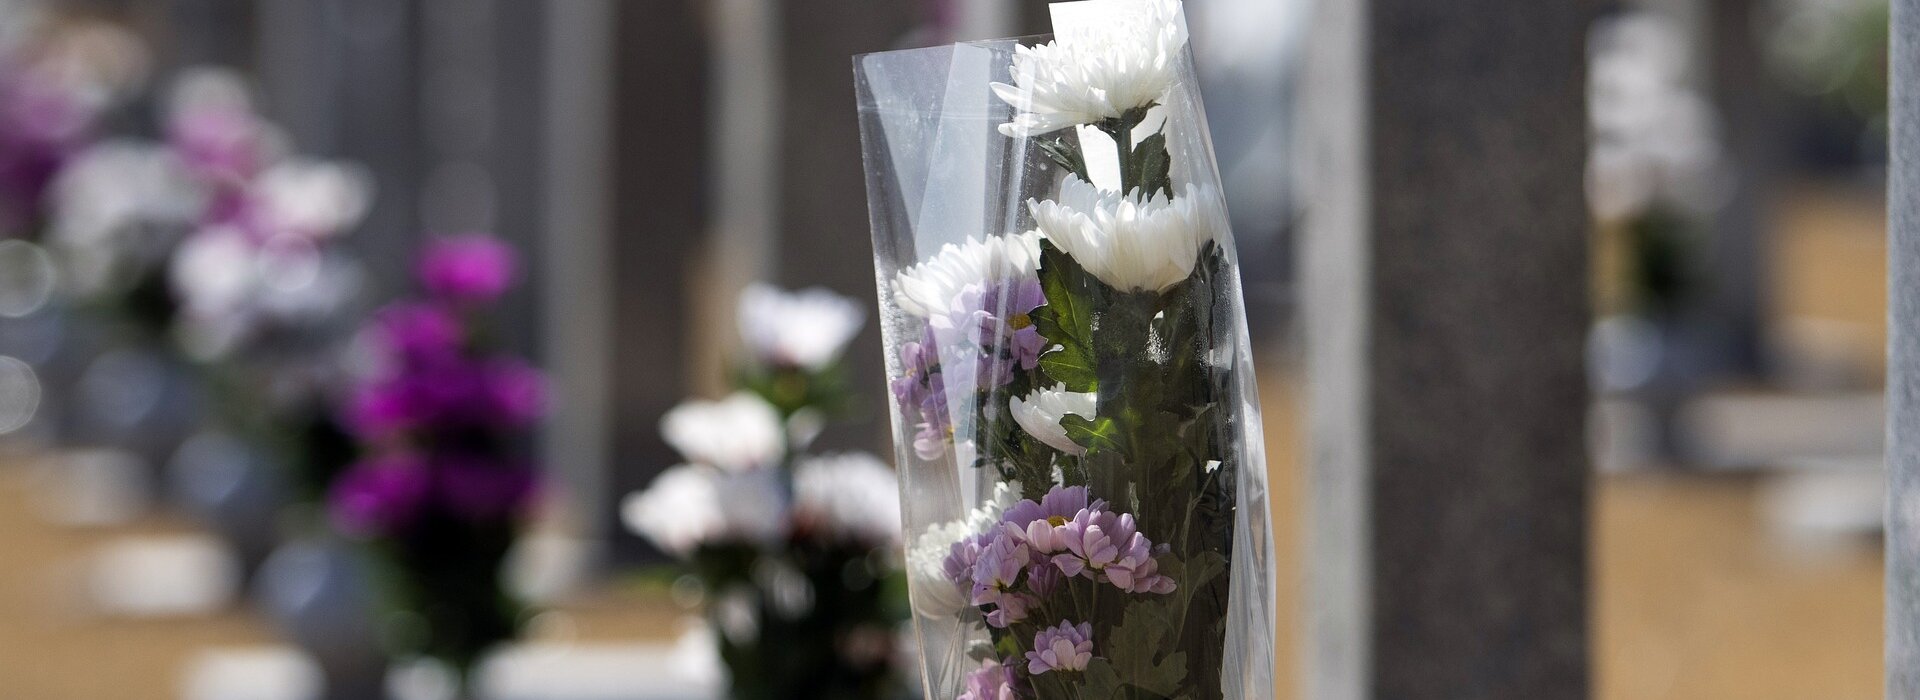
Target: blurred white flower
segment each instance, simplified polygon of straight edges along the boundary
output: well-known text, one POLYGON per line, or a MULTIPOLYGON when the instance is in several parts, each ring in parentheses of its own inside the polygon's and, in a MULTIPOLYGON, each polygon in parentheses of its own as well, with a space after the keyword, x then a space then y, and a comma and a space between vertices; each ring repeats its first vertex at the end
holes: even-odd
POLYGON ((100 142, 82 152, 60 171, 51 188, 53 216, 50 235, 72 245, 102 245, 129 227, 147 223, 188 224, 200 213, 204 192, 185 181, 178 163, 163 146, 126 140, 100 142))
POLYGON ((866 310, 852 299, 821 288, 813 288, 797 292, 789 292, 764 284, 754 284, 742 291, 737 314, 742 339, 756 360, 762 363, 818 371, 836 361, 846 345, 865 324, 866 310))
POLYGON ((898 480, 893 470, 873 455, 861 451, 808 458, 796 466, 794 473, 794 508, 798 512, 816 517, 838 533, 875 543, 893 543, 899 540, 902 529, 898 480))
POLYGON ((358 165, 303 159, 287 159, 268 167, 252 186, 252 192, 267 220, 263 223, 276 233, 319 239, 343 233, 362 220, 372 202, 372 175, 358 165))
POLYGON ((784 535, 787 521, 787 507, 771 472, 728 472, 702 465, 679 465, 662 472, 646 490, 627 496, 622 505, 622 519, 630 530, 648 538, 664 551, 683 558, 706 544, 729 543, 760 545, 773 543, 784 535))
POLYGON ((84 150, 54 179, 49 194, 50 220, 47 241, 60 252, 76 292, 84 296, 106 288, 132 259, 166 246, 152 244, 148 238, 178 236, 189 227, 202 210, 206 193, 183 174, 178 161, 163 146, 129 141, 107 141, 84 150))
POLYGON ((669 411, 662 419, 661 429, 665 440, 690 461, 732 471, 754 470, 774 466, 784 455, 787 448, 785 428, 776 409, 754 393, 741 391, 718 401, 689 400, 669 411))
POLYGON ((186 68, 168 86, 164 105, 165 111, 164 118, 172 120, 194 111, 211 109, 230 110, 249 113, 254 112, 254 105, 244 76, 238 71, 227 68, 203 65, 186 68))
POLYGON ((1013 419, 1029 434, 1043 443, 1065 453, 1077 456, 1085 453, 1086 449, 1070 440, 1060 421, 1069 414, 1090 418, 1096 416, 1096 393, 1071 392, 1056 384, 1054 388, 1039 388, 1024 397, 1015 396, 1010 399, 1010 409, 1013 419))
POLYGON ((181 243, 175 254, 169 271, 171 286, 189 313, 196 315, 224 315, 246 304, 259 282, 261 275, 257 245, 240 230, 229 227, 217 227, 190 236, 181 243))
POLYGON ((1006 281, 1034 277, 1039 267, 1039 233, 1027 232, 1018 235, 992 236, 982 239, 970 237, 962 244, 946 244, 932 258, 897 273, 894 288, 894 301, 905 312, 923 318, 937 317, 952 311, 957 298, 969 286, 990 287, 1006 281))
POLYGON ((998 128, 1009 137, 1032 137, 1068 127, 1119 117, 1126 111, 1158 104, 1174 81, 1177 62, 1188 36, 1177 0, 1145 0, 1137 3, 1106 3, 1099 21, 1061 33, 1057 40, 1037 47, 1017 47, 1012 70, 1014 84, 994 83, 993 92, 1017 111, 1012 121, 998 128))
POLYGON ((1189 184, 1170 200, 1163 192, 1144 199, 1138 191, 1128 195, 1104 191, 1071 175, 1064 182, 1057 200, 1028 200, 1039 232, 1099 279, 1122 291, 1162 292, 1186 279, 1193 271, 1203 245, 1220 237, 1227 229, 1224 203, 1212 187, 1189 184))
POLYGON ((1635 12, 1610 19, 1596 26, 1590 42, 1588 97, 1591 138, 1587 183, 1590 205, 1599 219, 1614 220, 1635 217, 1658 201, 1673 204, 1695 211, 1708 211, 1724 197, 1723 178, 1716 177, 1722 156, 1717 116, 1708 98, 1688 82, 1690 52, 1684 33, 1670 21, 1648 12, 1635 12))
POLYGON ((168 273, 170 286, 181 305, 179 340, 190 353, 201 360, 221 357, 265 324, 275 323, 287 326, 324 319, 348 306, 362 279, 359 268, 347 259, 323 254, 310 240, 284 235, 260 242, 236 227, 216 225, 187 237, 174 253, 168 273))

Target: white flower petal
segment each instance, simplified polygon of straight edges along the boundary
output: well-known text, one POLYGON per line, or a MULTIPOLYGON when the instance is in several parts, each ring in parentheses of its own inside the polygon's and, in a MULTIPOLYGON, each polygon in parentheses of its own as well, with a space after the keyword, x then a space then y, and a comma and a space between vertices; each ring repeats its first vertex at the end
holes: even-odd
POLYGON ((1036 389, 1025 397, 1012 397, 1008 403, 1014 421, 1037 440, 1064 453, 1078 456, 1085 453, 1086 449, 1069 439, 1061 421, 1068 413, 1092 419, 1096 414, 1097 394, 1066 391, 1062 385, 1051 388, 1036 389))
POLYGON ((701 465, 679 465, 662 472, 648 489, 628 496, 621 505, 622 520, 632 531, 648 538, 664 551, 684 558, 703 545, 725 542, 768 544, 777 541, 785 532, 787 516, 785 504, 770 473, 728 473, 701 465))
POLYGON ((934 257, 897 273, 894 288, 894 301, 904 312, 923 318, 937 317, 953 309, 955 298, 969 285, 984 285, 1035 276, 1039 266, 1039 235, 1033 231, 1016 235, 992 236, 984 239, 970 238, 960 244, 946 244, 934 257))
POLYGON ((837 533, 881 544, 898 542, 902 529, 898 480, 893 470, 871 454, 857 452, 808 458, 796 466, 794 474, 795 510, 817 517, 837 533))
POLYGON ((1071 175, 1063 184, 1058 200, 1028 200, 1039 232, 1101 280, 1122 291, 1163 291, 1190 277, 1204 243, 1219 239, 1226 229, 1225 207, 1212 187, 1189 185, 1171 200, 1162 192, 1143 199, 1138 191, 1125 196, 1101 190, 1071 175))
POLYGON ((817 371, 837 360, 844 349, 865 323, 866 310, 852 299, 819 287, 791 293, 765 284, 755 284, 742 291, 737 316, 743 341, 756 360, 766 364, 789 365, 817 371))
POLYGON ((1062 34, 1056 41, 1033 47, 1017 47, 1013 60, 1013 84, 993 84, 993 91, 1020 114, 1000 129, 1009 136, 1029 137, 1080 124, 1091 124, 1160 102, 1176 77, 1177 61, 1188 37, 1177 0, 1148 0, 1062 34))
POLYGON ((731 471, 753 470, 773 466, 786 451, 785 430, 777 410, 755 394, 748 392, 738 392, 720 401, 687 401, 669 411, 662 419, 662 433, 667 442, 689 460, 731 471))

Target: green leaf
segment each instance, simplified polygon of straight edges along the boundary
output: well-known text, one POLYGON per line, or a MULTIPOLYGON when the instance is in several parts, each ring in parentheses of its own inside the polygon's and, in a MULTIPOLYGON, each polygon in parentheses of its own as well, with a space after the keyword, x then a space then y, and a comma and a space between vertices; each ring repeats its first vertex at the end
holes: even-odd
POLYGON ((1036 329, 1049 343, 1058 346, 1041 355, 1040 365, 1044 373, 1054 382, 1066 385, 1072 391, 1089 392, 1097 389, 1098 379, 1093 348, 1093 309, 1096 297, 1105 295, 1105 287, 1068 255, 1047 241, 1042 241, 1039 278, 1047 304, 1036 309, 1030 315, 1036 329))
MULTIPOLYGON (((1095 639, 1095 650, 1104 656, 1108 670, 1119 683, 1139 689, 1160 697, 1177 697, 1187 674, 1186 652, 1169 650, 1177 648, 1179 641, 1179 614, 1184 602, 1181 596, 1169 595, 1135 601, 1127 607, 1122 623, 1108 631, 1104 639, 1095 639)), ((1107 678, 1097 678, 1091 663, 1087 672, 1089 686, 1107 683, 1107 678)))
POLYGON ((1064 385, 1069 391, 1090 392, 1097 390, 1098 382, 1098 375, 1083 347, 1068 346, 1056 349, 1042 355, 1039 361, 1039 366, 1053 381, 1064 385))
POLYGON ((1086 162, 1076 139, 1061 136, 1053 138, 1040 140, 1039 146, 1044 154, 1051 160, 1084 181, 1090 181, 1086 162))
POLYGON ((1163 192, 1172 197, 1170 174, 1170 156, 1166 147, 1167 141, 1164 130, 1140 141, 1134 148, 1128 163, 1127 181, 1133 183, 1149 197, 1158 192, 1163 192))
MULTIPOLYGON (((1079 697, 1085 700, 1110 700, 1123 697, 1125 683, 1121 680, 1111 664, 1106 659, 1096 658, 1090 662, 1088 668, 1083 672, 1085 679, 1080 690, 1079 697)), ((1054 697, 1043 693, 1041 697, 1054 697)), ((1039 678, 1052 674, 1042 674, 1039 678)), ((1058 697, 1069 697, 1063 694, 1058 697)), ((1039 685, 1036 681, 1036 690, 1039 685)))
POLYGON ((1122 450, 1122 446, 1119 440, 1119 426, 1110 418, 1089 419, 1075 414, 1067 414, 1061 419, 1061 424, 1066 430, 1067 437, 1080 446, 1087 448, 1088 454, 1122 450))

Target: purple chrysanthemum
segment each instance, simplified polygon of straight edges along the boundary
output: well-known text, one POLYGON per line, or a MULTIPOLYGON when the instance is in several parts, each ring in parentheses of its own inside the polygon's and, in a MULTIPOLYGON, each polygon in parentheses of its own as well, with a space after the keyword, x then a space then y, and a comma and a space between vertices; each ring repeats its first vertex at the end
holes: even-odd
POLYGON ((981 668, 968 674, 966 680, 966 689, 956 700, 1017 700, 1020 696, 1016 689, 1017 680, 1012 666, 996 660, 986 660, 981 668))
POLYGON ((1062 621, 1059 625, 1039 631, 1034 639, 1033 650, 1026 653, 1029 673, 1036 675, 1052 671, 1081 671, 1086 669, 1093 657, 1092 625, 1087 622, 1075 624, 1069 621, 1062 621))
POLYGON ((1090 500, 1088 489, 1083 486, 1064 487, 1056 486, 1039 501, 1023 500, 1009 508, 1002 520, 1013 527, 1036 554, 1051 555, 1064 550, 1067 526, 1082 513, 1089 510, 1099 511, 1105 508, 1105 501, 1090 500))
POLYGON ((1015 589, 1022 574, 1033 561, 1029 548, 1011 533, 1001 530, 990 533, 988 544, 981 550, 972 570, 972 582, 971 601, 974 605, 995 607, 987 615, 987 622, 994 627, 1005 627, 1025 619, 1030 609, 1039 603, 1032 595, 1015 589))
POLYGON ((1173 593, 1175 581, 1160 571, 1160 563, 1153 559, 1157 549, 1133 523, 1133 516, 1089 508, 1080 512, 1072 521, 1047 533, 1064 551, 1054 555, 1051 562, 1067 575, 1086 575, 1095 581, 1105 581, 1128 593, 1173 593))
POLYGON ((1177 585, 1171 578, 1158 573, 1153 544, 1137 528, 1132 515, 1090 509, 1084 511, 1052 534, 1065 551, 1054 555, 1051 560, 1067 576, 1086 575, 1094 580, 1107 581, 1124 590, 1135 593, 1171 593, 1177 585))
POLYGON ((981 551, 973 569, 974 598, 977 605, 992 602, 981 598, 990 592, 999 592, 1011 589, 1024 569, 1031 561, 1030 551, 1025 544, 1003 532, 998 532, 993 535, 985 548, 981 551))

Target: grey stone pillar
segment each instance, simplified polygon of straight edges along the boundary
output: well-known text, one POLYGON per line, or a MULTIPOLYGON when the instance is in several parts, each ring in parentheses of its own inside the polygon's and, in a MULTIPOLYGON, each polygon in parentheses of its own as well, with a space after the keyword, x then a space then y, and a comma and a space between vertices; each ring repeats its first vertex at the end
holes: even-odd
POLYGON ((1309 219, 1303 236, 1312 451, 1310 624, 1305 697, 1323 700, 1390 698, 1572 699, 1588 696, 1586 524, 1589 474, 1584 432, 1587 397, 1582 344, 1588 327, 1588 219, 1583 199, 1585 33, 1590 16, 1583 3, 1545 3, 1534 0, 1363 0, 1317 7, 1305 99, 1312 173, 1303 180, 1309 219))
POLYGON ((356 161, 373 172, 377 189, 373 204, 361 228, 345 240, 369 270, 372 299, 383 299, 408 289, 412 256, 420 236, 420 188, 425 160, 422 145, 420 64, 416 50, 422 41, 420 3, 389 0, 262 0, 254 8, 259 24, 259 81, 268 115, 288 129, 301 152, 356 161))
POLYGON ((1892 4, 1890 78, 1890 109, 1891 113, 1889 203, 1889 357, 1887 382, 1888 416, 1887 464, 1890 496, 1887 511, 1886 568, 1886 698, 1893 699, 1920 697, 1920 105, 1915 81, 1920 81, 1920 0, 1894 0, 1892 4))
POLYGON ((1723 122, 1732 194, 1715 216, 1711 239, 1704 250, 1710 297, 1705 301, 1704 316, 1693 321, 1713 329, 1713 370, 1739 377, 1761 377, 1766 370, 1765 337, 1767 250, 1773 218, 1769 195, 1780 167, 1782 143, 1775 81, 1765 68, 1768 60, 1757 20, 1771 7, 1761 0, 1708 0, 1705 26, 1710 49, 1708 66, 1711 94, 1723 122))
MULTIPOLYGON (((606 483, 614 499, 648 485, 653 476, 679 459, 658 434, 660 416, 687 395, 690 337, 693 326, 689 263, 700 251, 707 231, 709 131, 707 37, 701 0, 680 0, 673 2, 614 2, 613 132, 610 147, 612 227, 607 250, 614 270, 609 334, 615 351, 609 384, 612 392, 608 425, 611 431, 613 473, 606 483)), ((640 540, 622 534, 615 542, 614 555, 625 560, 648 555, 640 540)), ((599 514, 614 532, 624 532, 612 510, 599 514)))
POLYGON ((621 529, 610 516, 620 495, 612 492, 611 378, 614 367, 612 337, 614 261, 612 255, 612 159, 608 150, 614 134, 612 101, 616 0, 577 0, 549 5, 544 59, 546 94, 541 151, 544 158, 544 280, 540 293, 546 358, 553 412, 542 453, 551 475, 565 482, 576 507, 581 535, 596 545, 598 556, 621 529))
POLYGON ((239 68, 249 67, 253 58, 253 5, 246 0, 169 0, 161 19, 171 31, 171 36, 162 49, 166 56, 162 63, 168 66, 186 66, 213 64, 239 68))
MULTIPOLYGON (((784 55, 781 65, 783 137, 780 141, 779 226, 774 269, 777 283, 792 287, 821 285, 876 305, 870 227, 858 203, 864 184, 860 145, 850 56, 893 48, 925 18, 919 3, 876 3, 869 0, 782 0, 781 30, 784 55)), ((821 440, 823 448, 877 449, 885 444, 884 407, 884 375, 877 323, 869 323, 862 335, 851 343, 846 358, 852 391, 874 400, 856 423, 831 429, 821 440)))

